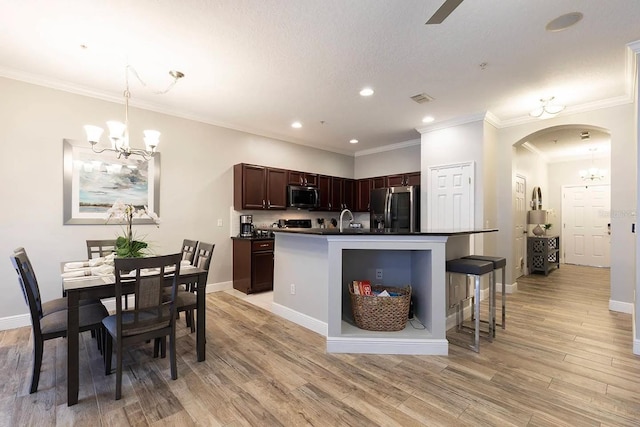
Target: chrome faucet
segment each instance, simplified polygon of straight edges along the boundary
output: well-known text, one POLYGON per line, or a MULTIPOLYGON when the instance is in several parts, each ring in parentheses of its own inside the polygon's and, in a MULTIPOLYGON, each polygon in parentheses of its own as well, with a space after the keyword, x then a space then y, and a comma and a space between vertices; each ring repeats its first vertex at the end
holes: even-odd
POLYGON ((343 209, 340 215, 340 222, 339 231, 342 232, 343 232, 343 217, 345 213, 348 213, 350 217, 350 224, 353 222, 354 218, 353 214, 352 213, 349 209, 343 209))

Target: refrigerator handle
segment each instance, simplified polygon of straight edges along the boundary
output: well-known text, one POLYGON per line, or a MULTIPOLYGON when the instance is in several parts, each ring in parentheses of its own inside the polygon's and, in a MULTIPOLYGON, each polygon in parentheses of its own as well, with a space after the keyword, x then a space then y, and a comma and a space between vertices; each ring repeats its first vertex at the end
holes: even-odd
POLYGON ((392 194, 388 189, 385 196, 384 211, 384 227, 387 228, 392 228, 392 219, 391 210, 392 198, 392 194))

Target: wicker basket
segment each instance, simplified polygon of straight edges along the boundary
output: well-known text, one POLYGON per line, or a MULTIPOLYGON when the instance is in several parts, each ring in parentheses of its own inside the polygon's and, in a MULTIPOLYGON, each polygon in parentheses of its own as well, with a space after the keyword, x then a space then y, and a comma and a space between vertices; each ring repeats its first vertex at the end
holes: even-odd
POLYGON ((390 293, 398 294, 399 296, 380 297, 373 295, 361 295, 353 293, 352 284, 349 284, 349 289, 353 313, 356 326, 364 330, 377 331, 398 331, 404 329, 408 318, 411 296, 411 287, 409 286, 402 288, 372 285, 372 291, 377 292, 385 290, 390 293))

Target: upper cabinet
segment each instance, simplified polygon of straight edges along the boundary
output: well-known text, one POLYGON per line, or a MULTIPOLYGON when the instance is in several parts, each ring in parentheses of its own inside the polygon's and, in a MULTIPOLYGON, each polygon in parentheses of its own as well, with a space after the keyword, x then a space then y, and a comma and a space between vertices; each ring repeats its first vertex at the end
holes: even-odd
POLYGON ((355 209, 359 212, 365 212, 369 211, 370 193, 373 188, 373 180, 370 178, 364 178, 356 181, 356 205, 355 209))
POLYGON ((356 195, 355 184, 355 180, 346 178, 335 177, 331 177, 330 194, 329 200, 330 202, 327 210, 334 211, 341 211, 344 209, 356 210, 355 195, 356 195))
POLYGON ((287 185, 317 186, 320 199, 317 211, 340 211, 344 209, 349 209, 355 212, 369 212, 370 194, 371 189, 396 186, 420 185, 421 172, 415 172, 368 178, 356 180, 304 172, 242 163, 234 166, 234 209, 239 210, 283 210, 287 208, 287 185))
POLYGON ((291 171, 291 169, 288 173, 288 184, 296 185, 311 186, 318 186, 318 174, 309 173, 296 171, 291 171))
POLYGON ((317 210, 322 211, 327 211, 331 210, 331 183, 332 177, 324 175, 318 175, 318 179, 319 203, 317 210))
POLYGON ((283 169, 263 167, 265 166, 245 164, 238 164, 234 166, 234 208, 237 210, 269 210, 286 209, 286 197, 287 171, 283 169))
POLYGON ((419 172, 411 172, 413 173, 398 174, 394 175, 390 175, 386 177, 386 186, 389 187, 395 186, 399 186, 420 185, 421 173, 419 172))

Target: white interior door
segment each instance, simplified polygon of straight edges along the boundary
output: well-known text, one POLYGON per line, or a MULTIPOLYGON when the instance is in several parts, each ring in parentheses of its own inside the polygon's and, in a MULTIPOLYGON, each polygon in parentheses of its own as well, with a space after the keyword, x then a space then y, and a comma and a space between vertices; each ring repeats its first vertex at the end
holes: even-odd
POLYGON ((513 258, 513 270, 516 278, 524 275, 526 239, 527 230, 526 225, 526 214, 527 210, 526 197, 526 180, 523 176, 517 175, 515 181, 514 192, 515 208, 514 217, 515 221, 514 242, 515 255, 513 258))
POLYGON ((563 197, 562 214, 563 228, 561 245, 564 249, 564 263, 589 266, 610 267, 610 238, 609 234, 610 214, 610 185, 589 185, 587 186, 563 186, 563 197))
POLYGON ((428 216, 427 221, 429 229, 466 229, 473 228, 474 222, 473 186, 474 166, 471 161, 470 163, 429 167, 429 171, 428 216))

